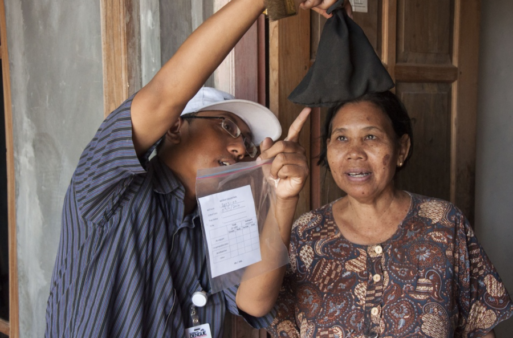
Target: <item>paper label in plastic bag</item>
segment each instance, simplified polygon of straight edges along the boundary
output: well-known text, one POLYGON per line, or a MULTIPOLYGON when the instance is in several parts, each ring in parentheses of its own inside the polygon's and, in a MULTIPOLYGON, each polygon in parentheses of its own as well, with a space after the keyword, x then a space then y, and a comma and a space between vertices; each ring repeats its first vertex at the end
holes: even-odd
POLYGON ((209 255, 212 278, 235 271, 261 261, 261 257, 258 225, 254 200, 250 185, 198 198, 200 205, 209 255))

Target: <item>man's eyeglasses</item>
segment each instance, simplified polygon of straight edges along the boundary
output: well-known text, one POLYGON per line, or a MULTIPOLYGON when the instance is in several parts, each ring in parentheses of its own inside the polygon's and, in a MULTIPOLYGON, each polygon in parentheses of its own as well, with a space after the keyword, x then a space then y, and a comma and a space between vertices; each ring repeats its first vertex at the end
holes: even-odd
POLYGON ((245 147, 246 152, 252 159, 258 154, 258 149, 251 139, 243 136, 239 128, 234 121, 224 117, 216 116, 207 116, 191 115, 187 114, 187 115, 180 116, 184 119, 217 119, 222 120, 221 125, 222 129, 232 137, 237 138, 242 135, 243 142, 245 147))

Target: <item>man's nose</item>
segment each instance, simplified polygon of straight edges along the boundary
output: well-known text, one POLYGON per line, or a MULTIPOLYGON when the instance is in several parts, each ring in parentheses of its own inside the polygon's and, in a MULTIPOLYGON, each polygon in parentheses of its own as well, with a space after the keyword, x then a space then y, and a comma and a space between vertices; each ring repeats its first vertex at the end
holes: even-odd
POLYGON ((228 146, 228 151, 238 159, 241 160, 245 157, 246 151, 243 138, 244 137, 240 136, 236 138, 232 138, 228 146))

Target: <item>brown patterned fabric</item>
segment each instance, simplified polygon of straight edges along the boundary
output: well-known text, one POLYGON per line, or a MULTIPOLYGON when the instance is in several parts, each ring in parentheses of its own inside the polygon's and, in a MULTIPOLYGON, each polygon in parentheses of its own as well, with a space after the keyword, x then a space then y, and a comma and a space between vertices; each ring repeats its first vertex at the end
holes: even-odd
POLYGON ((495 269, 478 242, 470 225, 459 209, 445 201, 411 194, 412 200, 409 212, 394 235, 384 243, 369 246, 353 244, 343 237, 334 222, 331 204, 306 214, 299 218, 293 226, 290 249, 291 262, 276 306, 277 316, 268 330, 275 337, 329 337, 335 338, 364 337, 431 337, 435 338, 456 337, 480 337, 490 331, 500 322, 513 316, 512 301, 495 269))

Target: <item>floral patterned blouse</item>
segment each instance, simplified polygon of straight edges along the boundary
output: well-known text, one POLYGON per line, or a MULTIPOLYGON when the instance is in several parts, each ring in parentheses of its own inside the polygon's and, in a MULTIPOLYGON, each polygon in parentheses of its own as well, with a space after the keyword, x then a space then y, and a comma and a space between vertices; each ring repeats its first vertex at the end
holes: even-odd
POLYGON ((498 274, 474 235, 469 223, 460 210, 448 202, 411 193, 412 200, 409 212, 394 235, 384 243, 368 246, 351 243, 343 237, 334 221, 332 210, 332 203, 303 215, 293 225, 290 248, 290 264, 276 307, 278 314, 268 331, 275 337, 324 337, 328 338, 379 337, 431 337, 435 338, 456 337, 480 337, 493 329, 497 324, 513 315, 513 304, 498 274))

